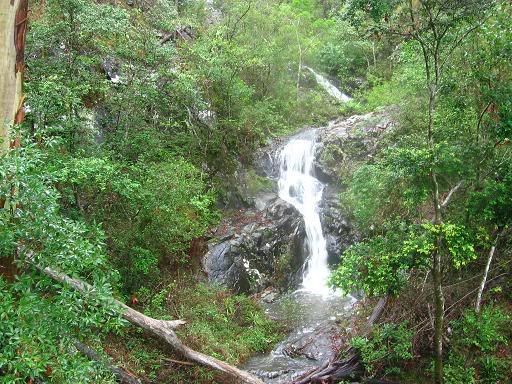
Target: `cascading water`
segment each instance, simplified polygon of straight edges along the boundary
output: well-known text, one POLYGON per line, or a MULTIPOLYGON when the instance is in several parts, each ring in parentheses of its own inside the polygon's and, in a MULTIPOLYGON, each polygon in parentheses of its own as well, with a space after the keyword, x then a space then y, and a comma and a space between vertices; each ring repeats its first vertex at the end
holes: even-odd
POLYGON ((276 300, 262 304, 270 317, 287 325, 292 330, 285 340, 278 344, 271 353, 252 357, 243 368, 258 375, 268 384, 281 384, 290 382, 299 375, 316 367, 325 360, 333 356, 340 324, 347 321, 355 299, 349 296, 344 296, 331 290, 326 283, 329 276, 328 258, 326 243, 322 230, 319 212, 324 186, 314 175, 314 167, 316 130, 309 130, 291 138, 280 152, 280 175, 278 183, 280 197, 294 206, 304 216, 308 254, 301 289, 285 294, 276 300))
POLYGON ((327 282, 329 277, 328 254, 320 218, 319 207, 322 201, 324 186, 314 175, 314 167, 316 143, 316 129, 311 129, 291 138, 280 150, 280 174, 278 182, 279 197, 292 205, 303 215, 306 233, 307 249, 308 253, 303 275, 302 288, 269 300, 263 299, 261 303, 269 317, 284 324, 291 330, 287 337, 269 353, 252 357, 245 365, 245 369, 257 375, 269 384, 280 384, 289 383, 314 368, 335 357, 338 347, 340 327, 349 326, 349 318, 355 301, 354 297, 344 295, 329 288, 327 282))
POLYGON ((326 241, 323 235, 320 218, 318 211, 318 206, 321 201, 324 185, 313 176, 313 166, 315 151, 315 131, 311 131, 291 140, 283 149, 280 155, 280 161, 279 196, 294 206, 304 217, 309 254, 303 278, 302 290, 327 297, 332 291, 327 285, 327 280, 329 276, 328 257, 326 246, 326 241))
POLYGON ((304 67, 308 70, 314 75, 317 83, 330 95, 338 100, 342 102, 347 102, 353 99, 342 92, 336 87, 327 79, 309 67, 304 67))

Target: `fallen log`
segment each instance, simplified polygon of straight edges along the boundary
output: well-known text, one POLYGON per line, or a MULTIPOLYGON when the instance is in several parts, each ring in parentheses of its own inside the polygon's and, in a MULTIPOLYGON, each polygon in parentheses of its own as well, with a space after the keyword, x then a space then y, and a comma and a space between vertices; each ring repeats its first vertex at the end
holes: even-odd
MULTIPOLYGON (((198 352, 183 344, 174 331, 176 328, 185 323, 183 320, 167 321, 154 319, 143 314, 114 299, 114 303, 121 308, 122 316, 131 323, 144 329, 153 335, 161 339, 186 359, 190 361, 221 372, 230 376, 242 383, 251 384, 265 384, 259 379, 253 375, 237 368, 211 356, 198 352)), ((89 292, 93 291, 93 287, 89 284, 52 269, 48 267, 44 268, 38 267, 38 269, 48 276, 55 280, 68 285, 83 293, 89 292)))
POLYGON ((75 342, 75 347, 82 353, 90 359, 90 360, 95 361, 105 366, 108 370, 112 372, 118 381, 123 384, 142 384, 141 380, 136 377, 129 372, 122 368, 112 365, 112 363, 98 354, 97 352, 88 346, 80 342, 75 342))
MULTIPOLYGON (((359 353, 355 348, 350 347, 336 358, 326 362, 319 367, 305 374, 294 381, 293 384, 316 384, 335 383, 341 380, 353 377, 358 376, 365 370, 359 353)), ((387 302, 387 296, 379 300, 367 322, 369 330, 378 319, 379 319, 383 312, 387 302)))

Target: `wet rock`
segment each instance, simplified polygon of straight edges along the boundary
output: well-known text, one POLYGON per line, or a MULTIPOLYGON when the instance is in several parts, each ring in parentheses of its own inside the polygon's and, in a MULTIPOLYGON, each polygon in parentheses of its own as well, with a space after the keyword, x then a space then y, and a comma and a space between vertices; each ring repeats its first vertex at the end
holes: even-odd
POLYGON ((373 158, 383 134, 393 128, 395 121, 393 117, 395 110, 391 108, 362 115, 356 115, 330 122, 328 126, 318 130, 318 145, 316 151, 315 171, 318 178, 323 182, 333 185, 343 184, 344 179, 361 164, 373 158))
POLYGON ((260 174, 254 169, 250 167, 245 167, 239 164, 236 171, 231 175, 225 175, 223 178, 224 188, 224 194, 218 202, 218 207, 224 210, 237 209, 251 209, 255 208, 260 211, 264 210, 276 196, 277 190, 276 180, 272 179, 260 174))
POLYGON ((208 251, 203 260, 204 269, 210 281, 226 287, 236 292, 253 293, 258 292, 269 286, 276 286, 284 290, 295 287, 300 283, 305 256, 304 248, 305 236, 304 223, 301 215, 295 208, 275 195, 271 197, 267 195, 264 200, 265 204, 261 203, 261 209, 251 208, 242 209, 224 220, 217 228, 214 234, 215 239, 210 242, 208 251))
POLYGON ((267 304, 275 302, 279 297, 279 292, 272 288, 270 288, 265 290, 260 294, 259 300, 267 304))
POLYGON ((120 71, 121 64, 116 58, 108 57, 102 60, 101 66, 108 80, 109 80, 114 84, 118 84, 122 82, 120 71))
MULTIPOLYGON (((277 183, 280 165, 280 154, 285 139, 279 139, 272 142, 256 154, 252 168, 245 168, 240 165, 233 178, 226 182, 227 192, 219 206, 224 209, 236 209, 237 213, 228 217, 218 227, 203 264, 210 281, 223 285, 238 292, 254 293, 273 285, 283 289, 297 287, 301 280, 306 253, 305 233, 302 215, 291 205, 277 197, 277 183)), ((375 152, 382 133, 394 125, 390 112, 382 111, 331 122, 327 127, 318 128, 315 167, 316 176, 324 182, 325 187, 320 207, 320 215, 330 263, 338 263, 343 252, 358 239, 358 235, 351 223, 348 214, 340 204, 339 194, 344 188, 344 177, 375 152)))
POLYGON ((339 351, 347 337, 344 331, 352 312, 354 302, 352 298, 335 294, 321 300, 316 296, 303 291, 297 291, 290 294, 281 296, 270 304, 261 299, 261 304, 269 317, 287 326, 291 331, 284 341, 278 344, 270 354, 259 355, 250 359, 243 368, 256 374, 269 384, 288 384, 304 373, 319 366, 327 359, 331 358, 339 351))
POLYGON ((321 362, 335 357, 341 345, 341 342, 339 336, 340 331, 337 325, 332 321, 328 321, 316 327, 312 332, 304 334, 291 342, 285 347, 284 352, 289 356, 293 358, 302 357, 312 360, 321 362))
POLYGON ((328 185, 325 189, 322 201, 320 207, 322 227, 326 241, 328 256, 328 260, 331 265, 338 263, 343 252, 358 240, 358 233, 350 222, 348 214, 341 205, 339 196, 340 188, 335 186, 328 185))
POLYGON ((168 32, 164 34, 159 36, 160 40, 160 44, 164 44, 170 41, 175 43, 179 41, 190 41, 196 38, 196 34, 193 28, 189 24, 184 26, 178 26, 174 31, 168 32))
POLYGON ((262 148, 256 152, 254 164, 253 164, 255 172, 260 176, 268 178, 272 180, 278 180, 279 176, 280 168, 280 156, 279 156, 285 140, 281 138, 270 142, 263 148, 262 148))
POLYGON ((359 235, 351 223, 349 214, 340 203, 340 194, 346 187, 345 182, 355 169, 372 158, 380 142, 382 135, 394 126, 393 110, 385 110, 364 115, 357 115, 346 119, 342 119, 331 122, 327 127, 318 129, 317 141, 318 141, 315 157, 315 174, 326 185, 320 206, 322 226, 326 240, 330 264, 338 263, 343 252, 352 244, 358 241, 359 235))

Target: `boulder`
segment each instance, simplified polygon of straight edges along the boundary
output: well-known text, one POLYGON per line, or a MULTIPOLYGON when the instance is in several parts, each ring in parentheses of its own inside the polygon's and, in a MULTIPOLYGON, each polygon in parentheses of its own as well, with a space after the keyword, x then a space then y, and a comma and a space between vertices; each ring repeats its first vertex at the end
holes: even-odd
POLYGON ((362 115, 355 115, 348 118, 340 119, 330 122, 328 126, 318 130, 315 169, 316 175, 321 181, 330 185, 343 186, 344 179, 363 163, 371 161, 380 143, 382 135, 394 126, 393 109, 386 109, 362 115))
POLYGON ((256 293, 270 286, 275 286, 285 290, 297 287, 301 280, 303 266, 305 259, 305 232, 303 219, 299 212, 292 206, 275 195, 266 194, 261 199, 259 205, 260 209, 252 208, 241 209, 224 219, 214 232, 214 239, 209 242, 208 251, 203 260, 203 265, 209 281, 226 287, 238 293, 256 293))

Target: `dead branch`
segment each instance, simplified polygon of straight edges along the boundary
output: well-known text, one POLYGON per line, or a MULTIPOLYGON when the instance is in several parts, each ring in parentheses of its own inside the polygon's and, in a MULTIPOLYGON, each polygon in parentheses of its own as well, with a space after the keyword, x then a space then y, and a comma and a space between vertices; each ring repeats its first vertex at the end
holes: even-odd
POLYGON ((447 207, 451 200, 455 192, 456 193, 458 191, 463 184, 464 182, 464 180, 462 180, 454 187, 450 190, 447 196, 441 205, 441 208, 445 209, 447 207))
POLYGON ((141 380, 136 377, 125 369, 116 366, 111 363, 108 359, 101 356, 94 350, 88 346, 78 341, 74 343, 78 351, 79 351, 89 358, 90 360, 95 361, 107 367, 116 377, 120 383, 127 384, 142 384, 141 380))
POLYGON ((194 364, 190 362, 186 361, 182 361, 168 358, 163 359, 167 362, 182 365, 193 366, 194 364))
POLYGON ((475 312, 478 313, 480 312, 482 295, 485 288, 486 283, 491 263, 496 250, 497 244, 501 233, 497 235, 495 240, 490 250, 487 261, 480 287, 478 291, 475 307, 475 312))
MULTIPOLYGON (((120 307, 122 311, 122 316, 131 323, 144 329, 153 335, 159 338, 171 347, 179 354, 190 361, 218 371, 222 372, 231 376, 243 383, 250 384, 264 384, 261 380, 249 373, 226 363, 211 356, 195 351, 182 343, 174 331, 179 326, 184 324, 184 320, 167 321, 155 319, 149 317, 137 311, 114 299, 114 303, 120 307)), ((38 267, 39 270, 53 279, 60 282, 68 285, 83 293, 88 293, 93 291, 93 287, 89 284, 47 267, 46 268, 38 267)))
MULTIPOLYGON (((347 357, 341 359, 339 356, 330 361, 326 361, 323 365, 314 370, 307 373, 292 383, 296 384, 306 384, 336 382, 345 378, 351 377, 360 373, 363 369, 363 365, 358 351, 354 348, 350 346, 342 355, 347 357)), ((386 306, 388 299, 387 295, 386 297, 380 299, 374 308, 367 322, 368 330, 365 332, 369 332, 374 324, 381 316, 386 306)))

